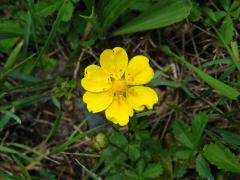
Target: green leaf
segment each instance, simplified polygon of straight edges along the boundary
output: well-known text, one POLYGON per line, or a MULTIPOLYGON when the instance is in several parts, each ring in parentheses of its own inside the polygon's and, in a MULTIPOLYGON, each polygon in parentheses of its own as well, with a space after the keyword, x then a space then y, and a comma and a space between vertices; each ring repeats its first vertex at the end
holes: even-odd
POLYGON ((128 141, 126 137, 120 133, 116 132, 114 132, 110 138, 111 143, 112 143, 120 147, 125 147, 128 143, 128 141))
POLYGON ((234 33, 234 29, 233 22, 230 16, 228 14, 223 21, 220 28, 220 32, 226 43, 229 44, 233 39, 234 33))
POLYGON ((234 133, 229 131, 223 130, 217 130, 217 132, 219 132, 225 142, 230 143, 235 145, 240 146, 240 134, 234 133))
POLYGON ((16 79, 28 82, 37 82, 41 80, 41 79, 38 78, 30 75, 25 75, 24 73, 17 71, 11 70, 13 69, 9 70, 2 67, 0 67, 0 73, 3 73, 4 76, 8 76, 13 78, 16 79))
POLYGON ((14 160, 17 164, 23 174, 26 179, 27 180, 31 180, 32 179, 30 175, 27 170, 23 164, 16 156, 12 155, 12 156, 14 160))
POLYGON ((83 132, 83 133, 77 135, 71 138, 70 138, 65 142, 64 143, 54 147, 51 152, 50 154, 53 155, 53 154, 57 154, 63 151, 71 145, 76 142, 88 135, 92 133, 98 129, 106 125, 102 125, 97 127, 96 127, 83 132))
POLYGON ((54 22, 51 30, 45 42, 44 46, 41 50, 35 62, 34 66, 40 61, 42 57, 46 52, 56 33, 62 19, 63 15, 65 12, 66 5, 66 1, 64 0, 60 0, 62 1, 56 1, 61 3, 61 6, 59 10, 56 18, 54 22))
POLYGON ((239 19, 240 17, 240 2, 234 1, 231 6, 229 10, 230 11, 230 15, 236 18, 237 19, 239 19))
POLYGON ((195 72, 201 79, 207 83, 213 88, 218 91, 225 96, 226 96, 230 99, 234 99, 233 100, 237 99, 240 94, 240 92, 226 84, 214 78, 206 73, 200 69, 196 67, 191 64, 186 60, 173 53, 169 48, 169 47, 164 46, 163 45, 162 50, 169 55, 173 56, 175 60, 176 60, 185 65, 191 70, 195 72))
POLYGON ((201 112, 196 115, 195 116, 192 122, 192 133, 194 141, 195 147, 197 147, 201 141, 202 137, 202 135, 207 124, 208 118, 207 114, 203 112, 201 112))
POLYGON ((58 8, 59 10, 59 8, 61 1, 49 0, 40 0, 42 1, 37 1, 39 2, 35 5, 34 10, 34 15, 38 17, 42 17, 44 18, 48 16, 53 14, 58 8))
POLYGON ((173 124, 172 129, 173 127, 173 132, 176 139, 183 145, 191 149, 194 147, 193 142, 192 135, 190 131, 190 128, 182 121, 175 121, 173 124))
POLYGON ((58 110, 61 110, 61 104, 59 100, 53 95, 52 97, 52 101, 56 108, 57 106, 58 110))
POLYGON ((151 0, 137 0, 130 8, 129 6, 130 9, 140 11, 144 11, 150 8, 153 3, 151 0))
POLYGON ((28 11, 27 14, 25 27, 24 40, 23 52, 24 56, 26 56, 29 44, 29 40, 30 40, 31 33, 34 34, 33 36, 35 35, 35 31, 31 32, 33 24, 32 25, 33 21, 32 22, 33 18, 32 15, 30 11, 28 11))
POLYGON ((79 161, 76 159, 75 159, 78 164, 93 178, 93 180, 99 180, 100 178, 96 175, 98 174, 96 174, 90 170, 79 161))
POLYGON ((228 64, 226 65, 231 65, 232 63, 231 59, 229 57, 225 57, 227 58, 212 60, 207 62, 201 65, 201 68, 204 68, 215 65, 223 65, 228 64))
POLYGON ((13 149, 8 147, 6 147, 2 145, 0 145, 0 152, 3 152, 5 154, 16 154, 17 155, 28 162, 33 162, 33 159, 32 158, 28 156, 13 149))
POLYGON ((104 30, 111 26, 114 21, 128 8, 137 0, 120 0, 122 1, 117 0, 113 0, 109 1, 110 0, 105 0, 104 2, 103 0, 100 10, 99 9, 100 15, 100 20, 102 23, 102 29, 104 30))
POLYGON ((240 172, 240 163, 237 159, 236 157, 229 149, 222 145, 216 143, 214 144, 205 145, 204 150, 204 155, 207 160, 211 163, 215 165, 220 169, 227 171, 238 173, 240 172))
POLYGON ((202 12, 200 7, 198 3, 193 1, 192 4, 193 6, 190 13, 190 16, 189 16, 192 21, 199 21, 201 18, 201 14, 202 12))
POLYGON ((226 12, 227 11, 228 11, 231 5, 231 0, 219 0, 220 2, 220 3, 226 12))
POLYGON ((163 169, 161 164, 159 163, 151 163, 153 164, 148 164, 145 170, 142 175, 144 178, 154 178, 158 177, 163 173, 163 169))
POLYGON ((19 22, 13 21, 7 20, 9 21, 0 21, 0 39, 3 40, 1 39, 6 39, 16 37, 22 36, 23 35, 23 31, 22 27, 17 23, 19 22))
POLYGON ((10 111, 4 110, 0 110, 1 113, 6 115, 6 116, 10 118, 9 121, 11 118, 14 119, 17 123, 21 124, 21 119, 16 115, 12 112, 10 111))
POLYGON ((198 173, 200 177, 206 178, 210 180, 214 180, 214 178, 210 170, 209 165, 206 160, 205 160, 201 154, 199 154, 196 159, 196 170, 198 173))
POLYGON ((49 140, 58 130, 59 129, 62 118, 62 114, 60 111, 57 115, 57 117, 52 128, 48 134, 45 140, 44 141, 46 144, 49 140))
MULTIPOLYGON (((125 170, 124 174, 125 172, 125 176, 127 176, 132 179, 134 180, 134 179, 138 180, 139 178, 138 174, 134 171, 132 170, 125 170)), ((113 179, 112 178, 112 180, 113 180, 113 179)), ((119 180, 120 180, 120 179, 119 178, 119 180)))
POLYGON ((131 160, 136 161, 141 155, 140 148, 140 144, 132 144, 128 146, 128 153, 131 160))
POLYGON ((106 149, 105 148, 101 154, 101 158, 104 160, 106 160, 111 164, 121 164, 128 159, 127 154, 120 148, 110 145, 110 147, 109 145, 106 149))
POLYGON ((168 86, 174 88, 180 88, 188 95, 192 98, 196 98, 195 97, 192 93, 186 86, 185 84, 184 86, 184 83, 176 81, 164 80, 157 79, 153 79, 150 83, 151 86, 168 86))
POLYGON ((208 8, 204 8, 203 10, 204 14, 214 22, 217 22, 217 18, 214 11, 212 9, 208 8))
POLYGON ((6 69, 9 69, 14 66, 16 61, 17 61, 17 58, 19 54, 23 44, 23 41, 21 41, 13 50, 10 54, 6 63, 4 66, 6 69))
POLYGON ((135 115, 137 119, 138 118, 148 116, 150 116, 156 113, 155 111, 146 111, 144 112, 140 112, 135 115))
POLYGON ((52 97, 49 95, 32 95, 34 96, 25 97, 27 98, 18 99, 14 101, 11 102, 12 106, 16 108, 17 109, 19 109, 30 105, 35 104, 42 101, 46 101, 50 99, 52 97))
POLYGON ((138 172, 138 174, 142 174, 146 166, 146 165, 145 161, 141 158, 142 159, 138 160, 136 167, 137 166, 136 168, 138 172))
POLYGON ((183 146, 179 146, 175 149, 174 154, 174 159, 179 160, 186 160, 190 159, 193 155, 194 153, 193 149, 188 148, 188 147, 183 146))
POLYGON ((188 0, 161 0, 160 2, 153 5, 147 10, 143 13, 137 17, 133 19, 127 24, 122 27, 121 27, 112 34, 116 35, 137 32, 154 29, 164 27, 180 21, 186 18, 189 14, 192 7, 191 2, 188 0))
POLYGON ((4 126, 12 119, 8 116, 6 115, 2 117, 0 116, 1 117, 0 126, 0 130, 1 132, 2 128, 4 128, 4 126))
POLYGON ((26 151, 30 152, 35 155, 39 157, 37 158, 45 159, 53 162, 56 163, 56 161, 55 161, 47 156, 48 155, 43 154, 43 152, 38 152, 40 151, 36 150, 33 148, 23 144, 15 143, 9 143, 10 146, 13 147, 19 148, 26 151))
POLYGON ((45 56, 43 56, 40 60, 41 67, 44 69, 49 70, 50 70, 58 64, 60 62, 56 59, 45 56))
POLYGON ((177 162, 175 165, 174 170, 174 177, 177 179, 181 178, 182 177, 183 177, 187 170, 188 166, 185 164, 177 162))
POLYGON ((69 0, 68 2, 67 0, 66 7, 66 8, 62 18, 62 21, 67 22, 71 20, 74 9, 74 7, 73 3, 69 0))
POLYGON ((0 51, 1 51, 5 53, 9 53, 14 46, 17 42, 20 37, 23 36, 23 29, 17 22, 8 20, 9 21, 0 21, 0 51))

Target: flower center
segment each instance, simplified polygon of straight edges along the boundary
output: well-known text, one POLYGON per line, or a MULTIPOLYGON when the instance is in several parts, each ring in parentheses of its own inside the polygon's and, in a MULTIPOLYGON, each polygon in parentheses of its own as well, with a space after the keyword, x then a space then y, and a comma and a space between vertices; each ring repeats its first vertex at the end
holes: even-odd
POLYGON ((114 93, 120 94, 124 94, 126 91, 128 86, 127 85, 126 81, 124 80, 117 80, 113 81, 113 86, 112 86, 114 93))

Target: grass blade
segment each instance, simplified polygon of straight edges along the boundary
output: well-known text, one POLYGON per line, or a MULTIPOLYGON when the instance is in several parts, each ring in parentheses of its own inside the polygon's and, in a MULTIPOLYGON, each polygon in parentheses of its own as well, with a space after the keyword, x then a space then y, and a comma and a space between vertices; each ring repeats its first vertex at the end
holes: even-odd
POLYGON ((27 161, 30 162, 34 161, 33 160, 33 159, 15 150, 11 148, 3 146, 4 145, 0 145, 0 152, 7 154, 15 154, 27 161))
POLYGON ((4 74, 2 75, 4 76, 8 76, 18 80, 20 80, 28 82, 36 82, 40 81, 40 79, 33 76, 24 74, 18 71, 11 70, 5 69, 7 68, 0 67, 0 73, 4 74))
POLYGON ((25 26, 24 41, 24 45, 23 49, 24 55, 26 55, 29 43, 30 35, 31 35, 32 19, 30 11, 29 10, 27 14, 27 18, 26 22, 27 21, 25 26))
MULTIPOLYGON (((41 159, 45 159, 53 162, 55 163, 58 162, 50 158, 46 155, 40 152, 34 148, 28 146, 23 144, 15 143, 9 143, 9 146, 11 146, 19 148, 24 150, 28 152, 25 153, 29 153, 30 152, 38 156, 39 157, 41 157, 41 159)), ((36 157, 35 159, 37 159, 36 157)))
POLYGON ((72 144, 88 135, 100 128, 106 125, 104 124, 105 125, 101 125, 97 127, 90 129, 80 134, 75 136, 75 137, 69 139, 65 142, 62 144, 61 144, 53 149, 50 154, 52 155, 57 154, 61 152, 67 148, 72 144))
POLYGON ((128 8, 137 0, 120 0, 122 1, 116 0, 110 0, 112 1, 106 0, 108 1, 103 1, 104 5, 100 6, 102 7, 99 12, 101 13, 100 16, 101 17, 100 19, 102 23, 102 27, 103 31, 107 29, 110 25, 111 26, 114 21, 128 8))
POLYGON ((172 81, 164 80, 155 79, 151 81, 150 84, 152 86, 168 86, 174 88, 180 88, 187 94, 192 98, 196 98, 192 93, 183 83, 175 81, 172 81))
POLYGON ((3 110, 0 109, 0 111, 1 113, 7 115, 5 116, 9 117, 9 121, 10 119, 14 119, 17 123, 21 124, 21 119, 16 115, 12 112, 11 111, 3 110))
POLYGON ((148 30, 164 27, 180 21, 186 18, 189 14, 192 7, 191 2, 188 0, 161 0, 159 3, 155 4, 143 13, 137 17, 133 19, 127 24, 122 27, 121 27, 112 34, 115 35, 119 35, 123 34, 136 32, 148 30))
POLYGON ((39 61, 46 52, 56 33, 62 19, 62 17, 65 12, 65 7, 66 9, 65 3, 66 5, 66 0, 62 0, 62 4, 58 12, 56 19, 53 24, 52 28, 48 36, 43 48, 41 50, 38 57, 37 58, 34 65, 35 67, 39 61))
POLYGON ((21 99, 16 100, 12 102, 12 106, 16 108, 17 109, 18 109, 34 104, 38 103, 37 102, 49 100, 51 98, 50 94, 48 95, 36 95, 28 97, 21 99))
POLYGON ((240 62, 239 58, 238 49, 237 42, 235 42, 231 43, 232 49, 231 49, 221 34, 217 29, 213 27, 213 28, 215 31, 219 39, 222 43, 231 57, 231 58, 233 62, 236 66, 238 70, 239 72, 240 70, 240 62))
POLYGON ((63 113, 59 112, 52 128, 49 133, 47 137, 44 141, 44 143, 47 143, 48 141, 58 130, 59 129, 62 117, 62 114, 63 113))
POLYGON ((176 60, 181 63, 185 65, 191 70, 196 73, 199 77, 214 89, 218 91, 223 95, 233 100, 237 99, 240 94, 240 92, 228 85, 214 78, 206 73, 200 69, 196 67, 191 64, 186 60, 173 53, 169 48, 170 47, 163 46, 162 49, 166 54, 170 55, 176 60))
POLYGON ((93 179, 94 180, 99 180, 98 176, 93 172, 90 170, 86 168, 88 167, 86 167, 76 159, 74 160, 89 174, 93 179))
POLYGON ((12 155, 13 158, 16 163, 20 169, 22 173, 27 180, 31 180, 31 176, 30 175, 26 169, 23 164, 16 156, 12 155))
POLYGON ((17 59, 18 54, 19 54, 23 44, 23 41, 21 41, 13 50, 9 56, 9 57, 4 67, 7 69, 10 69, 15 63, 17 59))

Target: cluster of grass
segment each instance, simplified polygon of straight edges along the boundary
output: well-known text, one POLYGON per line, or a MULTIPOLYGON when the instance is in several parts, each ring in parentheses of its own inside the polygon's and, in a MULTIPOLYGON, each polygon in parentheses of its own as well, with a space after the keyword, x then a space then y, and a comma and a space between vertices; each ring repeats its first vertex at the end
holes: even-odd
POLYGON ((240 2, 235 0, 113 0, 27 0, 23 1, 3 0, 0 4, 0 115, 0 179, 53 179, 198 179, 237 179, 240 172, 239 154, 240 150, 240 107, 238 98, 240 94, 239 76, 240 68, 239 45, 240 2), (89 113, 81 99, 83 90, 80 84, 84 69, 87 65, 96 63, 99 59, 99 55, 105 48, 124 47, 130 55, 143 54, 149 57, 151 65, 155 70, 155 78, 149 83, 159 94, 159 101, 154 110, 137 113, 131 118, 128 126, 120 127, 104 120, 104 115, 89 113))

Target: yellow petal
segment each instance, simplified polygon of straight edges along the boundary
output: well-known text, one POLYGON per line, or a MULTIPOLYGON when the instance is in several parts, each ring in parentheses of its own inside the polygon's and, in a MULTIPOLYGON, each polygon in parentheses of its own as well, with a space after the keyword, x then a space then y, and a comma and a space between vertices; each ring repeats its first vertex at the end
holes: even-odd
POLYGON ((84 77, 81 81, 82 87, 86 90, 92 92, 102 92, 108 90, 110 87, 111 89, 112 83, 110 77, 101 69, 102 68, 96 65, 90 65, 85 69, 85 73, 84 77))
POLYGON ((127 66, 128 60, 128 56, 125 50, 124 49, 119 47, 115 47, 112 51, 112 49, 107 49, 102 52, 100 56, 100 64, 104 71, 109 74, 109 75, 115 79, 120 79, 124 73, 125 70, 127 66))
POLYGON ((93 112, 94 113, 100 112, 106 109, 110 105, 113 100, 113 92, 109 91, 105 92, 95 93, 89 92, 87 91, 83 96, 83 103, 84 101, 87 105, 87 108, 89 112, 93 112))
POLYGON ((124 126, 128 124, 129 120, 129 116, 133 116, 133 110, 128 104, 126 101, 125 97, 121 95, 117 95, 119 96, 114 97, 114 99, 112 103, 107 109, 105 112, 106 118, 111 121, 122 126, 124 126))
POLYGON ((129 85, 140 85, 148 83, 153 78, 154 74, 154 72, 152 68, 150 67, 148 58, 144 56, 140 55, 133 57, 126 68, 125 77, 126 80, 129 85))
POLYGON ((126 96, 128 104, 134 109, 138 111, 140 111, 144 110, 145 106, 149 109, 153 109, 153 105, 157 103, 158 101, 158 97, 156 91, 151 88, 143 86, 133 86, 135 87, 130 87, 127 91, 126 96))

